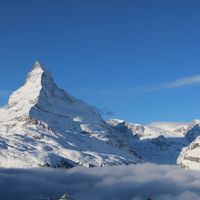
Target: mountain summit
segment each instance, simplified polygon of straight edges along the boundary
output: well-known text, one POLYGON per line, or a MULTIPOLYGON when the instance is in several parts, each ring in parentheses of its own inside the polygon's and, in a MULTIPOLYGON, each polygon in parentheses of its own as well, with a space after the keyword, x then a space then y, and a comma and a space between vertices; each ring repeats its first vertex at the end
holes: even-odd
POLYGON ((34 65, 33 69, 28 75, 25 84, 18 90, 12 94, 10 98, 8 103, 9 107, 11 107, 15 106, 20 103, 23 103, 23 107, 26 103, 26 105, 31 105, 38 104, 42 103, 42 104, 46 103, 47 104, 54 99, 62 99, 62 97, 64 101, 73 102, 72 98, 67 95, 64 91, 59 89, 54 82, 49 72, 37 61, 34 65))
POLYGON ((125 164, 140 162, 140 158, 129 145, 127 141, 122 140, 114 129, 103 120, 93 107, 75 98, 68 94, 63 90, 58 88, 49 72, 37 61, 34 65, 32 70, 28 75, 24 85, 16 91, 12 93, 6 106, 0 109, 0 167, 36 167, 40 166, 63 167, 72 167, 78 165, 88 166, 87 167, 108 165, 125 164))
POLYGON ((42 84, 43 81, 45 81, 45 78, 50 79, 52 79, 52 77, 51 77, 49 72, 38 62, 40 61, 36 61, 34 65, 33 64, 33 68, 32 70, 28 75, 26 82, 30 82, 29 81, 33 82, 38 81, 38 83, 42 84))

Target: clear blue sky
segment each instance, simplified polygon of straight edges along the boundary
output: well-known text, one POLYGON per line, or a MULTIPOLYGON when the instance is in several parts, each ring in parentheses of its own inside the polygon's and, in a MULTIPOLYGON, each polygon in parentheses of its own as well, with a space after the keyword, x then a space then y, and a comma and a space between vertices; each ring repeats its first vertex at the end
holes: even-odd
POLYGON ((57 84, 76 97, 80 98, 106 112, 112 112, 113 115, 103 117, 110 118, 120 118, 130 121, 141 123, 148 123, 154 121, 190 121, 195 118, 200 118, 200 1, 188 0, 170 0, 166 1, 156 0, 78 0, 7 0, 0 2, 0 92, 0 104, 5 103, 9 92, 19 87, 24 81, 26 75, 36 60, 40 60, 52 73, 57 84))

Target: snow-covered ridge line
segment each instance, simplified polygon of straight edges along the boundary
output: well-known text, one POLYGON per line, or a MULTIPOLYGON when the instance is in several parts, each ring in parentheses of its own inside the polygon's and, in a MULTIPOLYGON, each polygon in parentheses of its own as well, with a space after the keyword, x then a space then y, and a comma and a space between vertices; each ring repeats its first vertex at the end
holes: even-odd
POLYGON ((191 124, 184 122, 154 122, 150 124, 146 125, 139 124, 135 123, 127 122, 123 120, 119 119, 111 119, 107 121, 107 123, 113 126, 116 126, 120 124, 126 126, 133 131, 133 134, 138 134, 143 138, 155 138, 162 135, 167 138, 168 137, 184 137, 186 130, 187 132, 188 126, 191 124))

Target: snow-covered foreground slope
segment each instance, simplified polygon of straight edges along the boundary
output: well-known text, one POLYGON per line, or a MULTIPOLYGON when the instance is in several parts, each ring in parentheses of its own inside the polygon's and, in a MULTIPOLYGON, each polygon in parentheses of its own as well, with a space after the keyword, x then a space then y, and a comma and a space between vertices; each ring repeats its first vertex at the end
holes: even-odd
POLYGON ((57 87, 48 71, 41 66, 37 61, 33 69, 29 74, 24 85, 10 96, 8 104, 4 107, 0 109, 0 167, 34 167, 41 166, 64 167, 71 167, 77 165, 81 165, 90 167, 97 166, 127 164, 140 162, 140 159, 128 142, 121 140, 117 132, 108 125, 101 117, 94 108, 81 101, 76 99, 57 87))
POLYGON ((181 166, 185 168, 190 169, 200 170, 200 120, 194 120, 188 128, 187 132, 186 133, 186 138, 192 143, 187 147, 182 149, 182 150, 178 158, 177 163, 181 166))
POLYGON ((181 149, 189 144, 189 142, 185 136, 185 133, 187 129, 188 123, 158 122, 147 125, 143 125, 126 122, 122 120, 115 119, 111 119, 106 122, 111 125, 115 130, 119 132, 120 136, 123 140, 127 140, 131 146, 133 146, 136 151, 142 158, 146 162, 151 162, 161 164, 176 164, 177 159, 180 153, 181 149))

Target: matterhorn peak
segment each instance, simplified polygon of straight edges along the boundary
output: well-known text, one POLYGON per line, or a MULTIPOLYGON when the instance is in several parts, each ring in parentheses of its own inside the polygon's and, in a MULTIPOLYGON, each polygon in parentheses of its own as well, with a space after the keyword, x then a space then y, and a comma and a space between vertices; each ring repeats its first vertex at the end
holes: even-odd
POLYGON ((42 63, 37 60, 34 64, 33 67, 32 71, 30 73, 38 71, 36 72, 40 73, 39 72, 41 73, 45 73, 49 75, 50 77, 50 75, 49 71, 45 68, 43 64, 40 64, 42 63))
POLYGON ((33 68, 39 68, 43 69, 43 67, 39 61, 38 60, 34 63, 33 68))
MULTIPOLYGON (((37 101, 38 103, 39 98, 44 91, 48 91, 48 93, 49 93, 54 90, 55 91, 59 90, 59 89, 55 84, 50 74, 39 62, 40 61, 36 61, 32 69, 29 73, 26 79, 25 84, 11 95, 9 99, 8 105, 12 107, 13 106, 19 104, 20 104, 20 108, 22 106, 27 106, 27 104, 35 104, 37 101)), ((44 100, 45 101, 48 99, 44 100)))
POLYGON ((25 84, 10 96, 8 104, 4 108, 0 109, 0 132, 1 136, 0 147, 0 167, 36 167, 40 166, 63 167, 69 168, 78 165, 89 166, 100 166, 118 164, 126 164, 139 162, 140 160, 127 141, 123 141, 119 138, 118 133, 107 124, 105 122, 92 106, 90 106, 82 101, 75 98, 65 92, 56 85, 46 69, 37 61, 28 76, 25 84))
POLYGON ((43 80, 42 79, 46 78, 51 80, 52 81, 53 81, 51 76, 47 69, 44 69, 46 68, 42 65, 41 65, 39 61, 36 61, 33 66, 33 67, 32 71, 28 74, 28 76, 26 80, 26 82, 36 83, 37 82, 42 83, 43 80))
POLYGON ((71 109, 71 104, 77 102, 74 97, 68 94, 63 90, 58 87, 54 82, 49 72, 37 61, 36 61, 31 71, 28 75, 25 84, 10 96, 7 108, 15 112, 20 115, 24 114, 23 115, 30 118, 36 117, 43 112, 56 113, 60 115, 64 115, 68 113, 68 109, 71 109))

